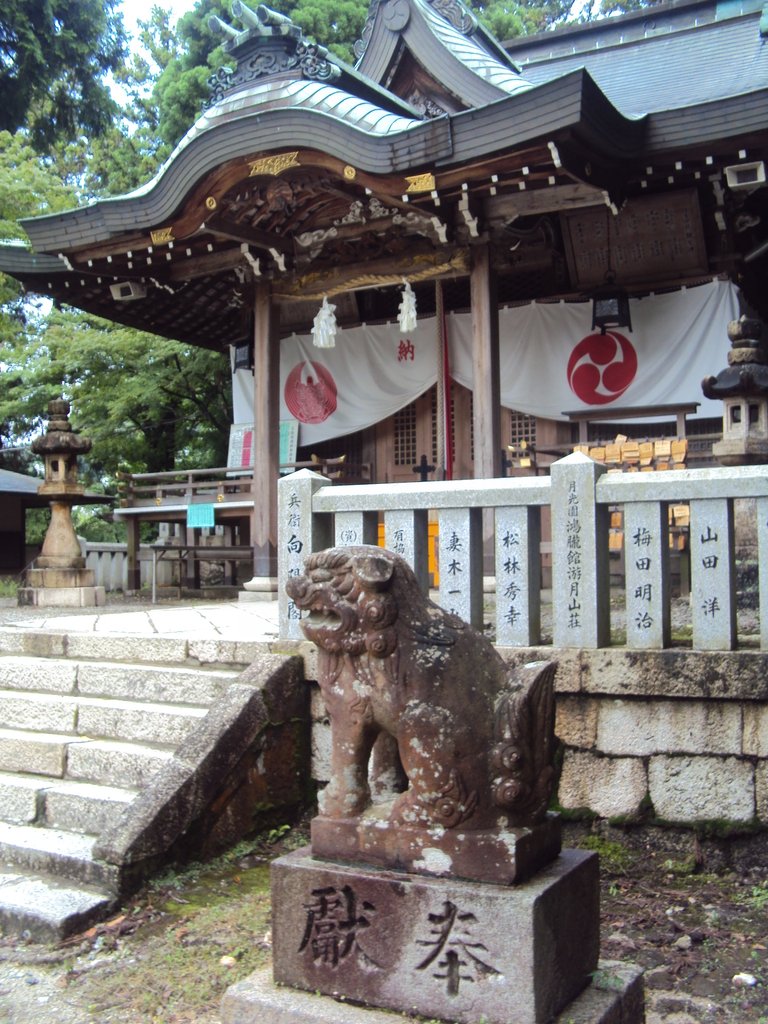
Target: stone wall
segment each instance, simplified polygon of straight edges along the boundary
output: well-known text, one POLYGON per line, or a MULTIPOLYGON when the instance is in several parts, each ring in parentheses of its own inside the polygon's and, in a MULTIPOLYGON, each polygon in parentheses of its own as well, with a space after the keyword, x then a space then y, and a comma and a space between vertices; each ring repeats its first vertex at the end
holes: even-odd
MULTIPOLYGON (((616 648, 593 650, 499 649, 512 664, 557 657, 560 664, 557 676, 557 733, 564 747, 558 801, 565 810, 588 810, 602 818, 632 819, 641 817, 688 825, 708 821, 768 825, 768 655, 750 651, 715 653, 672 650, 645 653, 616 648)), ((330 749, 330 729, 318 690, 313 693, 312 774, 319 781, 327 780, 330 749)), ((307 675, 313 679, 313 655, 305 644, 307 675)))
POLYGON ((503 651, 508 660, 518 662, 535 657, 559 657, 560 665, 557 677, 557 733, 564 746, 558 801, 565 810, 588 809, 603 818, 632 818, 644 813, 662 821, 689 824, 706 821, 768 824, 768 658, 759 652, 708 653, 676 650, 642 653, 613 648, 588 651, 503 651))

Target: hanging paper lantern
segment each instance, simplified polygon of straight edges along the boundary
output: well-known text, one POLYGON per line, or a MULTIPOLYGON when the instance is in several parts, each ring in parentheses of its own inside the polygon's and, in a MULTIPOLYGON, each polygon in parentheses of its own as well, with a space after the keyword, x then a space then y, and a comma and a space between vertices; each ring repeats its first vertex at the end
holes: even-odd
POLYGON ((408 281, 404 279, 404 288, 398 314, 399 328, 401 333, 405 334, 410 333, 416 329, 417 323, 416 297, 408 281))
POLYGON ((314 320, 312 331, 314 347, 331 348, 335 347, 335 336, 337 329, 335 314, 336 306, 328 303, 327 296, 324 296, 322 304, 314 320))

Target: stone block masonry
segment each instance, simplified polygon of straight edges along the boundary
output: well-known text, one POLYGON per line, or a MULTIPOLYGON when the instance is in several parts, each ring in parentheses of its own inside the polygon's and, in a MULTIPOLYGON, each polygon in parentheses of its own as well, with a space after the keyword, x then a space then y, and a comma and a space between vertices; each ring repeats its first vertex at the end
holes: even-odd
MULTIPOLYGON (((564 749, 557 802, 567 810, 586 809, 603 818, 633 818, 651 802, 657 818, 687 826, 711 820, 768 825, 768 655, 758 651, 696 652, 681 649, 639 652, 616 647, 593 650, 500 647, 500 651, 508 662, 518 665, 544 658, 558 659, 556 733, 564 749)), ((314 691, 312 705, 312 776, 324 782, 329 776, 330 724, 318 691, 314 691)), ((308 678, 313 678, 314 661, 310 646, 300 644, 308 678)))
POLYGON ((714 820, 742 824, 768 824, 768 656, 758 651, 714 652, 671 650, 643 653, 617 648, 558 652, 548 649, 506 650, 502 653, 512 664, 547 654, 561 660, 556 680, 557 712, 556 732, 564 748, 558 800, 563 809, 585 809, 605 818, 633 818, 650 804, 657 819, 687 825, 714 820))

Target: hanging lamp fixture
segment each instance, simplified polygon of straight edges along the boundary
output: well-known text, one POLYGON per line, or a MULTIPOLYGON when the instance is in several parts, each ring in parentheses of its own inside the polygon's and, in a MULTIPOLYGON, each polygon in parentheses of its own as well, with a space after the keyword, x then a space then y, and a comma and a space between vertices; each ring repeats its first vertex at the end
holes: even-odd
POLYGON ((599 287, 592 292, 592 330, 599 328, 601 334, 605 334, 608 329, 624 327, 631 331, 632 329, 628 293, 616 283, 616 275, 611 265, 611 252, 610 213, 606 207, 606 235, 608 268, 605 275, 604 284, 599 287))
POLYGON ((592 330, 599 328, 602 335, 609 329, 625 327, 631 332, 632 328, 629 303, 629 298, 625 290, 616 284, 614 272, 609 269, 605 276, 605 283, 592 293, 593 314, 592 319, 592 330))

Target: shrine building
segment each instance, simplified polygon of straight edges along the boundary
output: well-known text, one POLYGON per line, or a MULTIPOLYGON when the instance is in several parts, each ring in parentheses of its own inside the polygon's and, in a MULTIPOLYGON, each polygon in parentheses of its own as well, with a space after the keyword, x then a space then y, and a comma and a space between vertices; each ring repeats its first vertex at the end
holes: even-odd
MULTIPOLYGON (((705 455, 721 430, 722 404, 702 395, 701 380, 721 367, 728 349, 727 324, 744 310, 764 320, 768 314, 768 188, 768 18, 757 1, 670 0, 631 14, 499 43, 459 0, 373 0, 353 67, 340 62, 282 15, 235 1, 230 25, 218 21, 233 66, 214 78, 209 105, 152 181, 130 194, 22 222, 33 248, 2 247, 0 267, 32 291, 137 329, 230 355, 234 408, 229 464, 198 495, 253 553, 255 578, 275 577, 276 485, 280 469, 308 463, 346 478, 388 482, 434 478, 483 478, 539 470, 575 445, 626 436, 630 468, 641 469, 640 444, 653 437, 687 441, 687 459, 705 455)), ((140 519, 183 522, 192 491, 148 482, 130 493, 121 514, 135 550, 140 519)))

